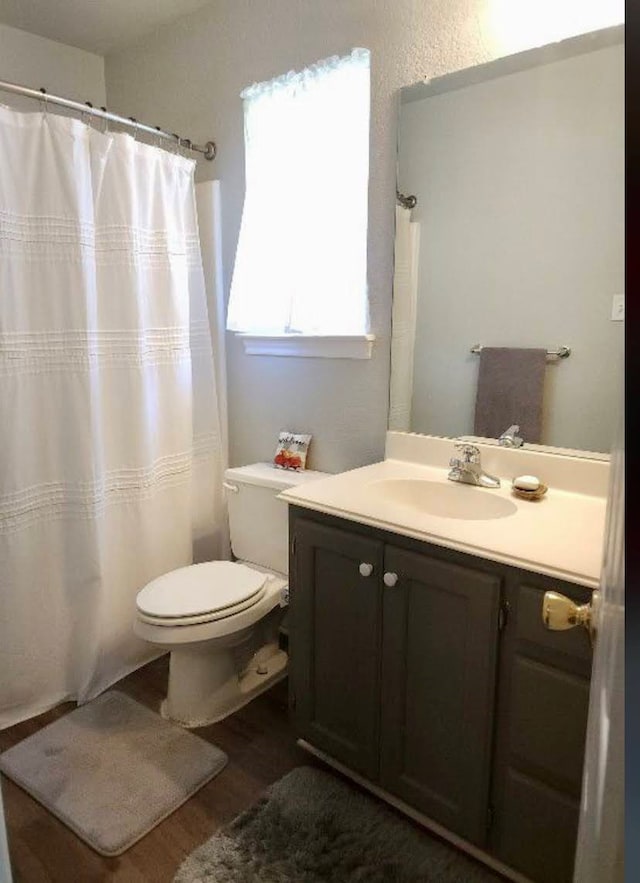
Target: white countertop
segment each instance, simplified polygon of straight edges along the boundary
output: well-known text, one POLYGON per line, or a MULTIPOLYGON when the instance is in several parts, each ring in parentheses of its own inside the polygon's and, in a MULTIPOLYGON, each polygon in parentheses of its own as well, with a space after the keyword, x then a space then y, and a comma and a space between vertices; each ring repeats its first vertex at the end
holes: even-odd
POLYGON ((539 501, 521 500, 511 492, 511 477, 502 477, 501 488, 489 489, 466 485, 456 485, 469 494, 490 494, 507 498, 516 505, 515 513, 506 517, 483 520, 440 517, 402 503, 387 500, 369 485, 382 480, 423 480, 448 483, 448 469, 435 465, 388 458, 382 462, 297 486, 281 492, 280 498, 291 504, 326 513, 438 545, 594 588, 598 586, 601 567, 607 497, 553 487, 539 501))

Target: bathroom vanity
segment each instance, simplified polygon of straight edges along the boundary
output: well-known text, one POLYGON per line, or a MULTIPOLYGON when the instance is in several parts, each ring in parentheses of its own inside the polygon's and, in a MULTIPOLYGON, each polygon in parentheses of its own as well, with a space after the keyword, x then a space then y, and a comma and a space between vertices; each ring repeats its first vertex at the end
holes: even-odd
POLYGON ((290 503, 290 695, 293 719, 302 744, 398 807, 488 861, 510 868, 512 878, 552 883, 571 881, 577 830, 589 693, 591 643, 587 630, 548 631, 543 624, 542 603, 545 591, 554 590, 586 604, 598 582, 604 523, 608 462, 480 446, 488 468, 503 479, 500 490, 456 486, 447 480, 447 459, 454 441, 389 432, 386 461, 286 491, 282 496, 290 503), (524 471, 543 473, 550 492, 538 502, 520 501, 510 494, 511 477, 524 471))

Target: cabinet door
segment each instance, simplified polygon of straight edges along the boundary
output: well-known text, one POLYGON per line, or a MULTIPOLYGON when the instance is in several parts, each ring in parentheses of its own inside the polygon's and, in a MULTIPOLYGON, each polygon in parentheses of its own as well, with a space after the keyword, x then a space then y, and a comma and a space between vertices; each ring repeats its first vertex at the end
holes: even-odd
POLYGON ((291 596, 290 667, 295 722, 299 735, 356 771, 375 781, 378 775, 379 668, 380 662, 382 543, 347 531, 297 519, 294 530, 295 546, 290 573, 294 574, 291 596), (371 571, 367 576, 360 572, 360 564, 371 565, 371 571))
MULTIPOLYGON (((504 637, 498 710, 498 733, 493 792, 495 823, 491 839, 491 849, 505 862, 539 883, 568 883, 572 880, 579 812, 589 695, 589 681, 592 651, 587 633, 582 627, 569 631, 548 631, 543 627, 542 606, 545 587, 540 585, 544 578, 536 576, 534 584, 526 576, 516 581, 510 592, 511 611, 504 637)), ((582 604, 590 598, 589 591, 548 579, 547 587, 571 596, 582 604)))
POLYGON ((387 789, 434 820, 475 843, 483 844, 486 838, 498 629, 500 578, 465 567, 387 546, 385 557, 385 571, 399 576, 396 585, 384 588, 381 750, 381 784, 387 789))

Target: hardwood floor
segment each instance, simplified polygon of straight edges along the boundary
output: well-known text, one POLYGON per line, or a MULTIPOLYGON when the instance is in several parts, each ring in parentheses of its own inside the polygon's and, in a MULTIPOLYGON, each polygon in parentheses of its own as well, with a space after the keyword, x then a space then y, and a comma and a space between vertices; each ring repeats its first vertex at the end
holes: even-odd
MULTIPOLYGON (((287 719, 285 680, 222 722, 193 732, 214 743, 229 755, 229 764, 219 775, 120 857, 104 858, 95 852, 41 805, 3 775, 2 785, 15 883, 93 883, 97 881, 117 881, 121 883, 166 883, 172 879, 180 863, 190 852, 257 799, 267 786, 301 764, 314 765, 314 760, 297 746, 287 719)), ((168 656, 152 662, 114 686, 157 712, 167 686, 168 656)), ((75 703, 67 703, 45 714, 0 732, 0 751, 5 750, 74 708, 75 703)))

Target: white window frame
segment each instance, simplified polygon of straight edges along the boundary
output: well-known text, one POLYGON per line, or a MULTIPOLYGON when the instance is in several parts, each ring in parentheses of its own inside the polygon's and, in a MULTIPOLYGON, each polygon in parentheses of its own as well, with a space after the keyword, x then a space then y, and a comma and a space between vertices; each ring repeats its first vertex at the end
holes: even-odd
POLYGON ((376 338, 374 334, 321 336, 317 335, 257 335, 241 332, 235 334, 243 341, 245 354, 250 355, 356 359, 371 359, 373 344, 376 338))

